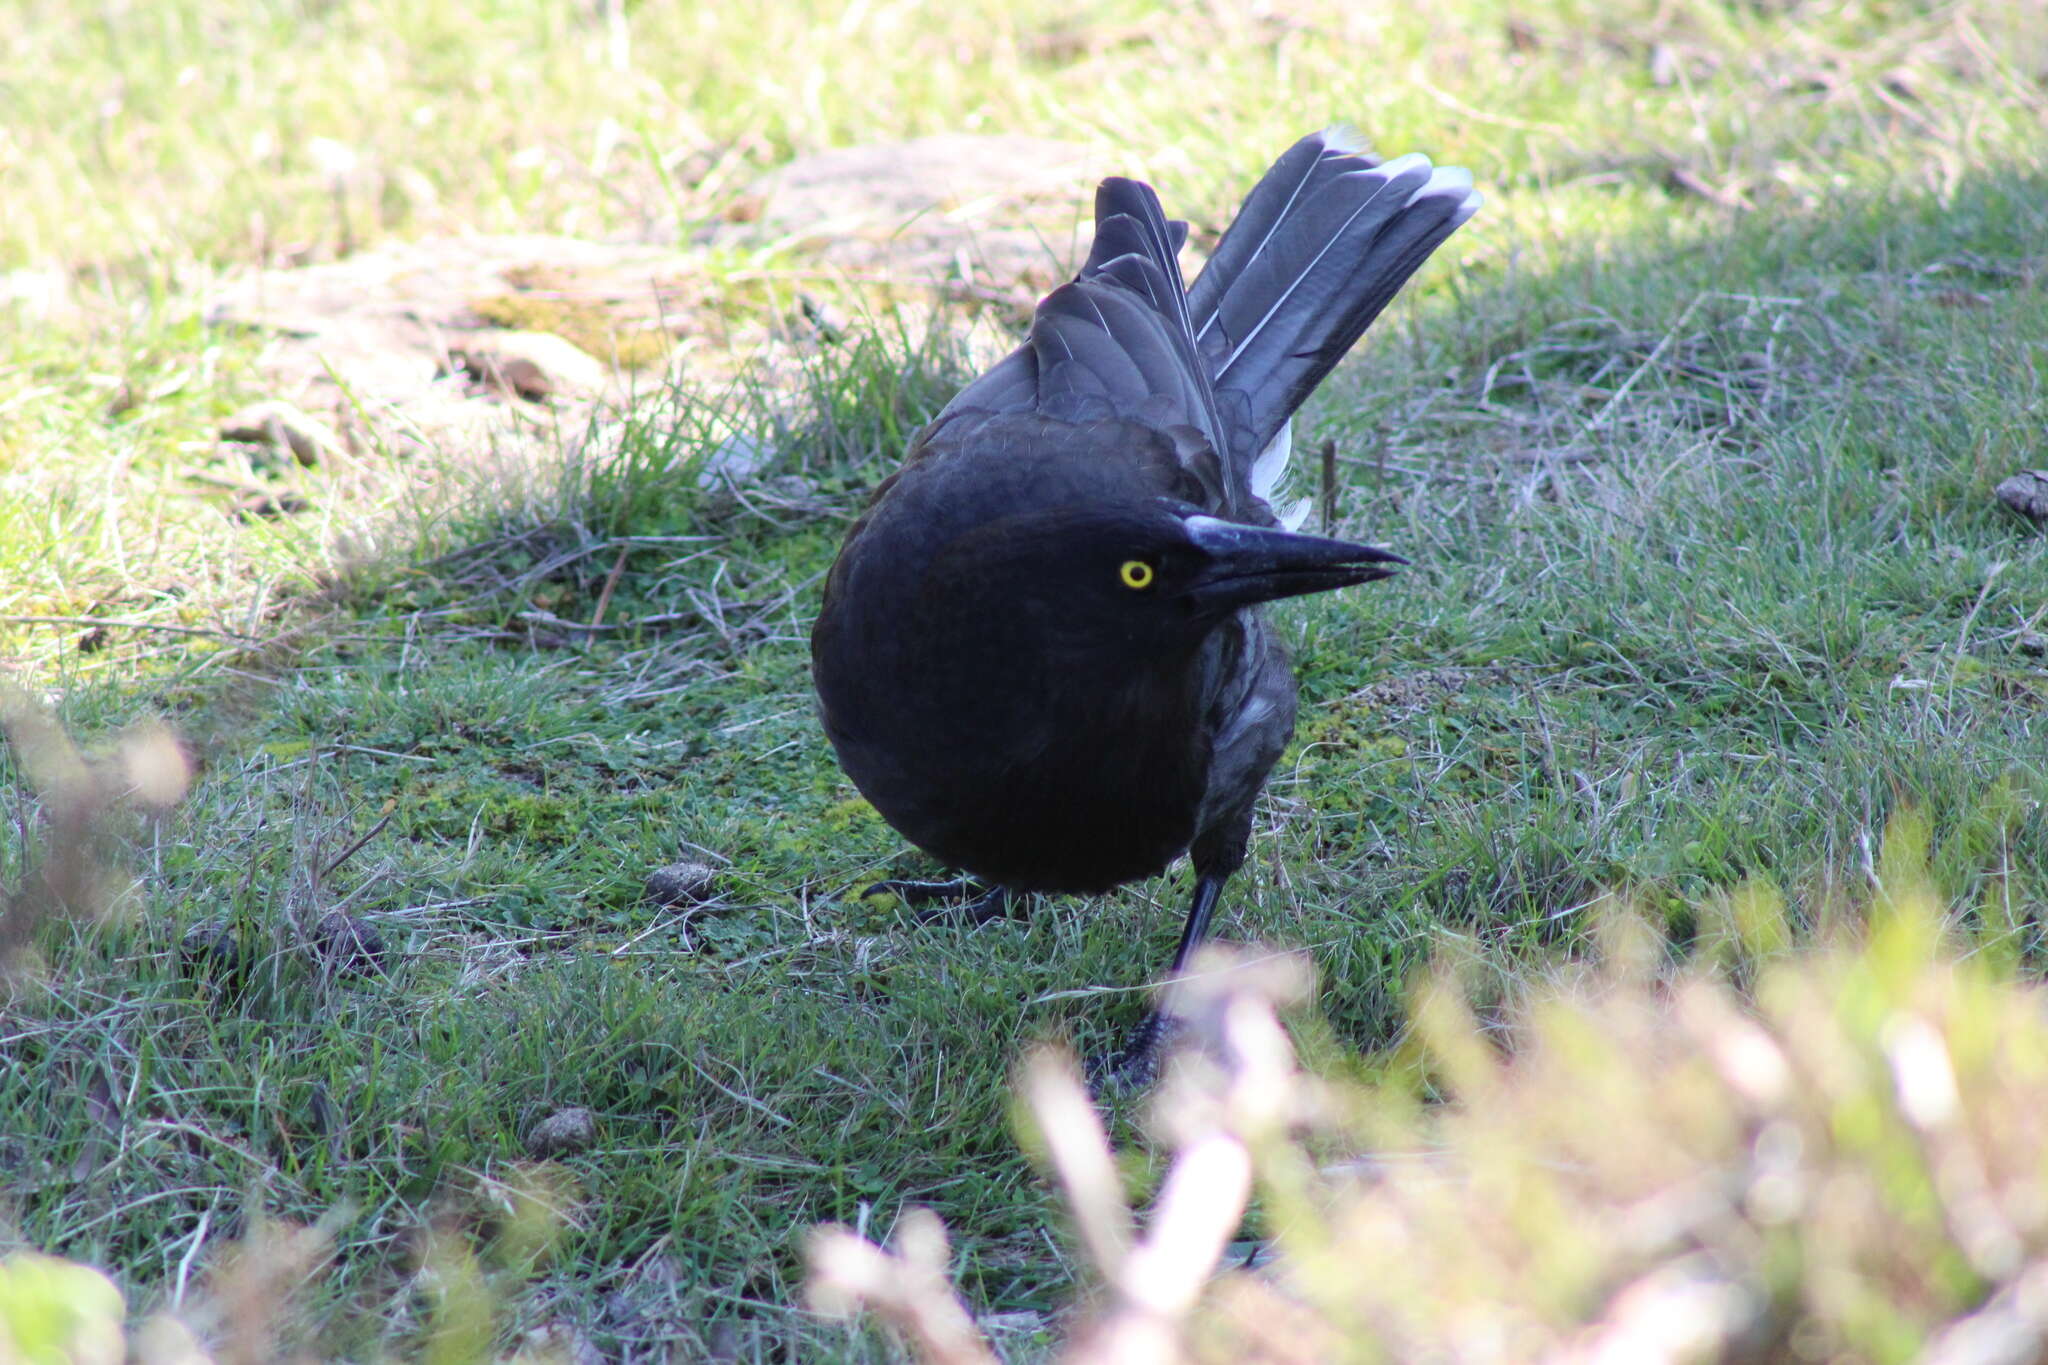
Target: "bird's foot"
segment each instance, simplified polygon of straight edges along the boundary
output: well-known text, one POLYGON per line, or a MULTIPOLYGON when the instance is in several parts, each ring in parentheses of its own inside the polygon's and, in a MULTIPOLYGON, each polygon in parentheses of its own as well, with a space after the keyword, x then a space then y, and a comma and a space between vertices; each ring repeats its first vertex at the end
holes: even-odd
POLYGON ((914 912, 914 917, 919 924, 956 920, 975 926, 1015 915, 1022 899, 1003 886, 990 887, 972 877, 946 881, 927 881, 911 879, 891 879, 869 885, 858 894, 863 899, 878 893, 892 894, 914 912))
POLYGON ((1182 1019, 1155 1009, 1134 1029, 1122 1049, 1113 1054, 1089 1058, 1083 1068, 1090 1095, 1098 1100, 1135 1097, 1149 1089, 1158 1079, 1165 1059, 1185 1025, 1182 1019))

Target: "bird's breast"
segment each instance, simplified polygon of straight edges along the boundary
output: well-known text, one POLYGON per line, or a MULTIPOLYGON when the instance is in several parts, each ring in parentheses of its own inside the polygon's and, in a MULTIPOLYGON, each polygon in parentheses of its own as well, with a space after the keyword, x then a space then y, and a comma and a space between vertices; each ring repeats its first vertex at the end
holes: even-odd
POLYGON ((974 695, 898 695, 896 704, 847 724, 827 704, 825 722, 844 769, 879 812, 905 837, 945 863, 1015 889, 1091 893, 1155 874, 1184 852, 1195 834, 1211 743, 1172 689, 1106 688, 1099 679, 1023 671, 974 695))

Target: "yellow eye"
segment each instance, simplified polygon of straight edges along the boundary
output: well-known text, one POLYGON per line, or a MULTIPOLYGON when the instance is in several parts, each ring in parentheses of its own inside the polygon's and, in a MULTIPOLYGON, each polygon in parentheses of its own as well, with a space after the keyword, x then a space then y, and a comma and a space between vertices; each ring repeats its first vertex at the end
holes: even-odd
POLYGON ((1136 590, 1142 590, 1150 587, 1155 580, 1155 571, 1152 565, 1144 560, 1126 560, 1120 567, 1119 572, 1120 581, 1127 587, 1136 590))

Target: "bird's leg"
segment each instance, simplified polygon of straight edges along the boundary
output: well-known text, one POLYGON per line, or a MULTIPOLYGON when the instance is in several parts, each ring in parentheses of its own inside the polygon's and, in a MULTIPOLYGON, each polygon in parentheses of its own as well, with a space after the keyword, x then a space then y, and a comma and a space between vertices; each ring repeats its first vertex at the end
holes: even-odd
POLYGON ((1208 937, 1210 923, 1226 877, 1219 875, 1203 874, 1198 876, 1182 935, 1169 969, 1172 975, 1177 976, 1184 970, 1193 954, 1208 937))
POLYGON ((971 876, 945 881, 891 879, 869 885, 859 893, 862 898, 881 892, 892 894, 913 910, 916 921, 923 924, 944 920, 960 920, 972 925, 980 925, 1015 914, 1020 899, 1006 887, 987 885, 971 876))
MULTIPOLYGON (((1180 1026, 1180 1020, 1155 1006, 1129 1036, 1122 1050, 1110 1057, 1092 1059, 1086 1069, 1090 1090, 1099 1096, 1107 1092, 1129 1094, 1145 1090, 1157 1079, 1161 1055, 1180 1026)), ((1198 948, 1208 937, 1210 923, 1225 880, 1225 875, 1200 874, 1197 879, 1183 931, 1168 974, 1179 977, 1198 948)))

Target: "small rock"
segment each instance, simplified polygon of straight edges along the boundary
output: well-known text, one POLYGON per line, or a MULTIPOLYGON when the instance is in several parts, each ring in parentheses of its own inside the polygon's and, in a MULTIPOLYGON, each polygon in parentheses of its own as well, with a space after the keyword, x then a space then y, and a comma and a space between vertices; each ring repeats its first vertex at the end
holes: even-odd
POLYGON ((2034 630, 2022 630, 2016 638, 2015 647, 2019 652, 2035 656, 2048 655, 2048 636, 2034 630))
POLYGON ((506 390, 526 401, 543 401, 555 395, 556 386, 551 376, 536 363, 523 357, 459 351, 455 353, 457 361, 474 380, 493 388, 506 390))
POLYGON ((762 490, 765 500, 774 508, 793 513, 807 515, 820 515, 830 510, 830 501, 820 496, 816 483, 797 475, 783 475, 768 480, 762 490))
POLYGON ((1050 1330, 1051 1322, 1046 1314, 1030 1310, 991 1311, 977 1315, 975 1321, 985 1334, 995 1337, 1030 1337, 1050 1330))
POLYGON ((756 180, 728 225, 712 239, 736 244, 759 243, 814 253, 830 266, 909 282, 974 284, 977 298, 1017 290, 1033 295, 1072 274, 1074 249, 1088 239, 1074 228, 1087 184, 1114 168, 1087 144, 1023 135, 947 133, 910 140, 837 148, 802 157, 756 180))
POLYGON ((705 456, 699 468, 696 481, 699 488, 708 491, 725 486, 742 486, 751 484, 776 455, 773 448, 749 435, 736 434, 727 438, 705 456))
POLYGON ((526 1333, 523 1340, 526 1350, 521 1353, 520 1359, 533 1358, 559 1362, 563 1365, 605 1365, 608 1357, 591 1339, 572 1323, 558 1319, 526 1333))
POLYGON ((298 514, 308 509, 311 505, 307 498, 296 492, 286 490, 275 494, 252 491, 237 499, 230 510, 238 520, 246 522, 253 519, 268 519, 298 514))
POLYGON ((2038 524, 2048 522, 2048 470, 2030 470, 2013 475, 1998 485, 1994 493, 2000 501, 2021 515, 2038 524))
POLYGON ((220 424, 220 438, 225 441, 262 445, 288 451, 303 465, 313 466, 322 458, 343 448, 340 438, 331 428, 289 403, 273 400, 251 405, 240 410, 220 424))
POLYGON ((365 974, 382 969, 388 950, 384 938, 377 929, 366 921, 337 910, 324 913, 314 927, 312 939, 313 949, 325 967, 340 974, 365 974))
POLYGON ((548 332, 520 331, 482 332, 449 350, 450 361, 477 382, 508 391, 527 401, 542 401, 559 397, 593 396, 605 390, 608 374, 604 365, 570 341, 548 332))
POLYGON ((536 1158, 543 1159, 580 1152, 590 1147, 596 1139, 596 1126, 593 1112, 587 1107, 575 1106, 558 1110, 536 1123, 527 1135, 526 1144, 529 1154, 536 1158))
POLYGON ((709 899, 715 890, 717 870, 703 864, 681 861, 658 868, 648 876, 645 886, 645 897, 656 904, 667 905, 697 904, 709 899))
POLYGON ((245 973, 247 965, 238 939, 231 922, 222 916, 196 922, 187 928, 180 940, 180 957, 187 969, 217 983, 224 983, 239 979, 245 973))

